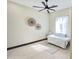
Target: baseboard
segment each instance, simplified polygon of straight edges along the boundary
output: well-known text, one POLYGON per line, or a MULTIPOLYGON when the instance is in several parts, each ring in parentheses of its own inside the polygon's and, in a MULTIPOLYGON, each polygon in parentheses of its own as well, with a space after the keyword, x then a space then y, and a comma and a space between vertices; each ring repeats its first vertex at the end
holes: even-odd
POLYGON ((22 44, 20 45, 15 46, 7 48, 7 50, 15 49, 16 48, 20 47, 31 44, 38 42, 45 40, 47 40, 47 38, 43 39, 31 42, 22 44))

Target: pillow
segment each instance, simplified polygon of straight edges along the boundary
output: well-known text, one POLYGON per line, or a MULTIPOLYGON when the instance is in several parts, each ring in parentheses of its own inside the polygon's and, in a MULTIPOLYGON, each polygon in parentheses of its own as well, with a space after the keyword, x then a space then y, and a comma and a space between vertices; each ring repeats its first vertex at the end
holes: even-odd
POLYGON ((65 34, 59 33, 55 33, 56 36, 63 37, 67 37, 67 35, 65 34))

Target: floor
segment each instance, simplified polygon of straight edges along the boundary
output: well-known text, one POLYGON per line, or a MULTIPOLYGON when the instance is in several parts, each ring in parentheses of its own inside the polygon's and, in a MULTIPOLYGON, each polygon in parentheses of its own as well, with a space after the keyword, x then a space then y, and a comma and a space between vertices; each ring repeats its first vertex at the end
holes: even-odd
POLYGON ((46 39, 45 41, 44 39, 44 41, 39 42, 28 45, 21 47, 10 50, 8 50, 8 55, 7 53, 8 57, 7 59, 71 59, 71 50, 69 46, 67 49, 63 49, 54 45, 49 44, 46 39))

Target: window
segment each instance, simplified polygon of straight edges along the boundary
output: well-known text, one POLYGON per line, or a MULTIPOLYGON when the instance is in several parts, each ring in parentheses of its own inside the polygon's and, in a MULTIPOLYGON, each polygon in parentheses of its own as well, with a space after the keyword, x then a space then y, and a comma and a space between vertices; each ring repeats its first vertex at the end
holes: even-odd
POLYGON ((56 33, 67 34, 67 26, 68 16, 63 16, 61 17, 57 17, 56 20, 56 33))

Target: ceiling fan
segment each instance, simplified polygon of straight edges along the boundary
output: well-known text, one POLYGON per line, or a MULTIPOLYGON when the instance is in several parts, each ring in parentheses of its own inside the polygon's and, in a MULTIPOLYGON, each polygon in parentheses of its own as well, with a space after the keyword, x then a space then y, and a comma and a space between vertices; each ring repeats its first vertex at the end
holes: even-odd
POLYGON ((55 9, 51 9, 59 6, 57 5, 53 5, 49 7, 47 3, 48 3, 48 0, 45 0, 45 2, 43 1, 41 2, 44 6, 45 7, 35 6, 32 7, 39 8, 44 8, 40 10, 39 11, 39 12, 45 10, 47 10, 48 14, 49 13, 51 12, 48 10, 55 11, 55 9))

